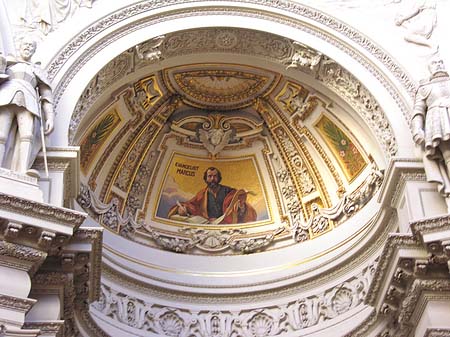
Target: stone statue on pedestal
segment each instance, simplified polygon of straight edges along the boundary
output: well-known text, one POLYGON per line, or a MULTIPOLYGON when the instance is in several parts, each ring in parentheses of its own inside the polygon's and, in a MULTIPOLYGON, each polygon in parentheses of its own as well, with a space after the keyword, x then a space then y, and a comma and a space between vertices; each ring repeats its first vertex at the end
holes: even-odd
POLYGON ((439 192, 446 198, 447 205, 450 209, 450 103, 450 78, 444 67, 443 60, 437 57, 431 59, 428 67, 431 74, 430 78, 421 81, 418 89, 416 93, 413 116, 412 119, 413 139, 416 144, 423 144, 425 152, 424 161, 424 165, 428 181, 437 183, 439 192))
POLYGON ((0 166, 7 168, 20 173, 27 173, 44 142, 44 134, 48 135, 53 129, 54 123, 54 115, 52 101, 52 91, 46 74, 40 66, 31 62, 31 58, 36 50, 36 42, 26 37, 20 43, 20 57, 5 57, 0 55, 0 64, 6 63, 6 68, 0 81, 0 166))

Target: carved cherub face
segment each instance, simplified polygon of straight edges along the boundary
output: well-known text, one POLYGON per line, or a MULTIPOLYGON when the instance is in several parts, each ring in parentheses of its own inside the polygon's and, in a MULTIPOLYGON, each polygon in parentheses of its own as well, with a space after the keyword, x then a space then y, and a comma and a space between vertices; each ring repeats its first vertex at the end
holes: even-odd
POLYGON ((209 131, 209 138, 212 145, 216 146, 220 144, 224 135, 224 134, 223 130, 219 129, 214 129, 209 131))

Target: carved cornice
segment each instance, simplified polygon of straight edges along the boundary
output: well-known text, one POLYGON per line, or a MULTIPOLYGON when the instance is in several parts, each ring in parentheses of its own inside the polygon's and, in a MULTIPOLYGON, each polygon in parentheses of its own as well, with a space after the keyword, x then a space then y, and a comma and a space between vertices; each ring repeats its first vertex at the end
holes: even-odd
POLYGON ((47 257, 47 253, 43 251, 19 244, 8 242, 1 240, 0 243, 0 265, 15 269, 23 270, 29 272, 31 275, 35 273, 42 264, 47 257))
MULTIPOLYGON (((166 299, 171 298, 179 302, 183 301, 190 302, 194 300, 204 303, 234 303, 238 301, 242 303, 249 303, 287 296, 292 296, 301 292, 312 290, 322 284, 326 284, 344 276, 352 273, 363 265, 371 264, 376 256, 387 239, 389 233, 395 230, 396 221, 393 212, 391 211, 384 213, 381 218, 377 220, 377 225, 373 225, 374 233, 370 234, 371 240, 348 260, 335 267, 326 269, 326 272, 318 274, 311 278, 306 279, 292 284, 291 278, 301 276, 301 273, 279 278, 270 282, 289 282, 289 285, 279 288, 264 292, 241 294, 230 293, 223 295, 215 293, 214 295, 197 293, 194 297, 191 293, 183 292, 178 292, 149 285, 148 283, 139 281, 123 273, 116 270, 104 261, 102 268, 102 276, 110 279, 117 283, 126 285, 129 288, 136 289, 141 293, 166 299)), ((146 277, 156 281, 166 283, 168 287, 175 285, 196 288, 198 285, 181 282, 171 281, 146 274, 146 277)), ((262 281, 241 285, 244 286, 266 286, 271 283, 262 281)), ((215 289, 215 285, 202 285, 203 288, 215 289)), ((119 265, 119 267, 126 271, 128 270, 127 265, 119 265)), ((325 265, 317 265, 318 270, 325 265)), ((136 272, 129 269, 130 274, 136 272)), ((112 261, 113 264, 117 265, 117 261, 112 261)), ((224 288, 223 284, 219 288, 224 288)))
POLYGON ((25 199, 20 198, 2 193, 0 191, 0 208, 14 212, 27 215, 31 217, 45 220, 51 222, 59 222, 74 228, 78 228, 84 221, 87 215, 83 213, 68 209, 54 206, 25 199))
MULTIPOLYGON (((392 323, 392 329, 385 330, 380 336, 391 336, 393 332, 395 336, 403 337, 408 335, 414 328, 428 301, 448 299, 450 292, 450 279, 448 279, 448 256, 441 253, 443 248, 438 244, 432 244, 427 247, 420 241, 419 235, 403 234, 391 234, 381 254, 379 263, 365 300, 365 303, 376 307, 377 314, 385 317, 392 323)), ((447 221, 447 216, 417 221, 418 227, 425 228, 429 226, 434 229, 433 225, 447 221)))
POLYGON ((414 158, 405 158, 393 157, 390 161, 388 167, 385 172, 385 180, 389 182, 389 184, 382 184, 378 201, 384 205, 387 206, 395 207, 404 189, 404 187, 407 181, 426 181, 426 178, 422 161, 414 158))
POLYGON ((41 262, 46 258, 47 254, 45 252, 29 247, 18 244, 2 241, 0 241, 0 256, 15 258, 20 260, 34 263, 41 262))
MULTIPOLYGON (((149 287, 148 283, 142 283, 118 273, 106 265, 104 265, 102 276, 103 275, 105 280, 109 280, 126 288, 133 289, 139 293, 154 297, 158 304, 158 298, 166 300, 172 300, 178 303, 186 302, 191 304, 199 301, 204 304, 231 303, 245 303, 253 305, 259 301, 263 301, 269 298, 282 298, 282 296, 291 296, 308 290, 312 284, 316 285, 325 283, 345 275, 341 273, 348 273, 355 269, 363 260, 367 262, 367 258, 373 256, 374 251, 377 251, 382 243, 386 240, 387 233, 393 230, 392 224, 379 227, 384 230, 379 232, 374 237, 377 242, 372 242, 370 247, 365 249, 357 258, 351 260, 337 268, 328 271, 326 275, 322 275, 322 278, 315 278, 314 281, 310 280, 306 283, 302 283, 297 286, 292 285, 273 291, 257 294, 251 294, 245 295, 241 294, 221 296, 220 294, 208 295, 203 295, 180 292, 162 289, 156 289, 156 287, 149 287)), ((241 317, 248 328, 255 322, 250 319, 259 312, 261 314, 256 318, 264 321, 268 318, 269 322, 285 307, 272 307, 250 312, 243 312, 241 317)), ((93 331, 92 335, 107 336, 92 320, 87 310, 80 313, 86 316, 86 320, 94 324, 89 324, 89 331, 93 331)), ((171 308, 177 315, 182 312, 184 312, 183 316, 178 316, 186 322, 192 318, 204 320, 209 318, 208 313, 211 313, 212 317, 214 313, 205 311, 203 316, 197 317, 184 316, 188 312, 184 311, 179 311, 179 309, 171 308)), ((138 308, 139 312, 143 312, 142 301, 128 296, 123 301, 131 301, 130 308, 138 308)), ((324 299, 326 301, 330 300, 336 296, 340 298, 336 303, 340 303, 343 293, 336 293, 330 290, 327 295, 328 300, 324 299)), ((115 319, 124 324, 135 324, 133 320, 128 323, 123 320, 126 310, 116 313, 122 315, 122 319, 115 319)), ((376 320, 373 312, 364 322, 372 322, 377 325, 376 320)), ((313 302, 303 302, 299 300, 294 303, 300 308, 303 308, 302 303, 309 304, 313 302)), ((346 288, 351 279, 343 283, 342 287, 346 288)), ((345 308, 346 306, 339 305, 334 308, 345 308)), ((286 326, 286 321, 282 320, 282 326, 286 326)), ((354 336, 364 336, 363 332, 354 336)), ((330 312, 327 312, 327 317, 331 317, 330 312)), ((373 269, 370 269, 370 274, 373 274, 373 269)), ((312 299, 310 295, 306 300, 312 299)), ((304 324, 309 324, 314 321, 310 321, 310 323, 301 323, 304 324)), ((168 316, 161 316, 165 319, 168 316)), ((334 288, 339 289, 339 285, 334 288)), ((82 323, 84 327, 87 323, 82 323)), ((98 317, 102 319, 103 315, 98 317)), ((174 319, 179 319, 175 316, 174 319)), ((216 314, 220 313, 215 311, 216 314)))
POLYGON ((65 285, 68 281, 69 279, 68 275, 65 274, 60 272, 49 272, 45 273, 36 273, 32 279, 33 287, 40 286, 61 286, 65 285))
POLYGON ((32 280, 32 293, 41 294, 55 294, 55 290, 60 297, 60 300, 63 305, 61 319, 64 323, 63 325, 64 332, 61 332, 63 336, 78 336, 78 331, 74 317, 74 313, 77 306, 86 306, 86 296, 82 296, 76 290, 77 287, 81 287, 86 288, 86 278, 77 278, 78 269, 81 269, 81 273, 83 273, 85 268, 81 266, 77 266, 76 270, 64 270, 64 263, 52 261, 51 264, 52 269, 59 265, 63 265, 60 271, 42 271, 35 275, 32 280))
POLYGON ((402 303, 398 319, 399 323, 407 325, 407 324, 411 323, 411 318, 416 308, 418 302, 420 298, 424 291, 438 292, 450 292, 450 279, 417 279, 413 281, 413 282, 405 298, 402 303))
POLYGON ((23 328, 28 329, 39 329, 41 332, 41 334, 49 334, 59 336, 61 335, 59 334, 61 330, 64 325, 64 321, 60 320, 62 321, 56 321, 34 322, 25 322, 23 328))
POLYGON ((410 172, 404 172, 400 173, 400 176, 396 185, 396 188, 391 200, 391 205, 395 206, 398 202, 400 199, 404 190, 406 183, 412 181, 426 181, 426 176, 424 172, 418 171, 414 171, 410 172))
POLYGON ((33 177, 14 171, 0 167, 0 174, 1 176, 11 178, 15 180, 22 181, 35 185, 37 185, 37 178, 33 177))
POLYGON ((450 329, 442 329, 436 328, 432 328, 426 330, 424 337, 450 337, 450 329))
POLYGON ((251 308, 233 311, 229 310, 209 310, 205 308, 200 312, 176 306, 168 307, 157 303, 153 303, 153 299, 149 300, 139 299, 112 288, 112 286, 102 285, 102 295, 99 301, 93 305, 95 315, 100 317, 105 316, 131 327, 153 332, 162 335, 167 335, 166 326, 176 321, 181 330, 175 336, 194 335, 198 331, 202 331, 201 335, 206 336, 214 335, 208 328, 210 320, 214 315, 218 321, 229 320, 231 324, 224 327, 221 323, 222 329, 220 336, 232 336, 234 331, 242 335, 248 335, 243 332, 253 330, 256 326, 271 327, 272 335, 278 335, 284 332, 296 331, 317 325, 324 321, 334 320, 349 310, 363 307, 362 302, 372 277, 373 266, 369 266, 357 275, 350 278, 343 282, 317 294, 280 304, 274 304, 269 307, 251 308))
POLYGON ((429 234, 431 233, 450 230, 450 214, 440 216, 411 222, 410 221, 410 226, 413 234, 417 237, 422 238, 424 234, 429 234))
POLYGON ((33 293, 58 293, 64 305, 62 319, 64 319, 64 336, 68 336, 77 335, 77 328, 74 314, 76 310, 87 310, 87 304, 98 299, 100 291, 100 272, 102 241, 102 228, 86 228, 84 227, 77 230, 74 234, 69 243, 71 247, 69 251, 65 251, 64 247, 60 250, 58 254, 52 256, 44 266, 41 271, 33 277, 32 282, 33 287, 32 289, 33 293))
MULTIPOLYGON (((413 80, 398 65, 389 54, 373 43, 368 37, 364 36, 359 32, 333 17, 314 9, 292 1, 284 0, 271 1, 263 0, 233 0, 239 3, 259 4, 267 7, 279 10, 283 10, 309 19, 331 28, 350 39, 355 43, 361 46, 373 55, 391 71, 397 79, 408 91, 412 97, 415 93, 416 87, 413 80)), ((196 0, 159 0, 146 3, 132 5, 112 13, 107 17, 98 21, 74 38, 70 44, 54 57, 48 69, 49 75, 52 80, 69 58, 83 45, 97 35, 124 20, 156 9, 184 3, 197 3, 202 1, 196 0)))
POLYGON ((422 248, 422 246, 418 240, 410 235, 406 234, 390 234, 387 240, 384 248, 380 256, 378 265, 372 282, 369 288, 365 301, 365 303, 374 306, 376 301, 377 296, 382 286, 386 281, 387 273, 394 260, 397 251, 401 248, 422 248))
MULTIPOLYGON (((294 28, 305 31, 338 46, 337 47, 348 53, 372 72, 375 76, 389 92, 405 115, 405 120, 409 122, 409 115, 408 108, 399 96, 397 89, 393 86, 391 82, 375 69, 372 64, 358 53, 345 46, 328 35, 313 29, 309 27, 305 27, 302 23, 271 16, 265 13, 258 11, 239 9, 239 11, 233 12, 228 8, 216 7, 218 8, 199 9, 194 12, 190 10, 182 10, 164 15, 156 15, 150 19, 149 18, 143 19, 125 27, 119 29, 107 36, 100 42, 89 48, 81 57, 78 62, 70 67, 64 78, 55 91, 55 101, 58 102, 68 84, 75 74, 80 71, 84 64, 90 60, 97 52, 116 40, 135 30, 160 22, 172 20, 176 18, 197 16, 198 15, 232 15, 248 17, 255 17, 271 21, 281 22, 294 28)), ((372 127, 387 155, 394 155, 396 152, 396 142, 392 132, 389 132, 390 128, 389 122, 382 111, 377 111, 377 117, 373 118, 374 113, 373 109, 364 108, 364 101, 374 101, 369 92, 365 88, 355 96, 347 95, 349 97, 344 97, 357 111, 361 111, 364 119, 372 127)), ((79 50, 80 45, 87 41, 86 37, 81 38, 84 34, 95 35, 106 26, 100 27, 98 31, 92 26, 89 31, 81 34, 69 45, 64 54, 57 57, 56 59, 69 57, 73 52, 69 50, 74 47, 73 42, 79 40, 75 50, 79 50)), ((54 60, 50 67, 50 72, 56 71, 58 62, 62 64, 66 61, 60 60, 54 60)), ((368 39, 361 36, 360 41, 370 45, 371 48, 376 48, 368 39)), ((381 61, 389 60, 394 61, 385 53, 378 50, 376 51, 384 55, 381 61)), ((352 31, 349 27, 344 27, 343 32, 352 31)), ((108 21, 115 21, 116 17, 109 17, 108 21)), ((151 10, 155 4, 152 3, 148 9, 151 10)), ((315 14, 320 17, 323 13, 316 12, 315 14)), ((105 20, 104 25, 109 26, 110 23, 105 20)), ((404 80, 405 77, 403 73, 399 78, 404 80)), ((293 9, 298 5, 291 4, 293 9)), ((123 13, 126 16, 133 12, 123 13)), ((339 23, 339 27, 344 24, 339 23)), ((352 33, 358 35, 356 31, 352 33)), ((348 37, 353 39, 353 35, 348 37)), ((332 22, 334 19, 329 18, 332 22)), ((141 7, 146 7, 146 4, 141 7)), ((159 6, 157 3, 155 7, 159 6)))
POLYGON ((0 294, 0 307, 8 309, 10 309, 22 312, 26 312, 31 309, 31 307, 37 302, 34 299, 22 298, 11 296, 0 294))

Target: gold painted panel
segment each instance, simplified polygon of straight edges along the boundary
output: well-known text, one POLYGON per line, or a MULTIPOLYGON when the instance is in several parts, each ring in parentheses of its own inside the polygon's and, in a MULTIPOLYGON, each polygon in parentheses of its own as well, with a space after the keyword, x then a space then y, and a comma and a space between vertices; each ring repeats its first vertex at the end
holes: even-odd
POLYGON ((163 97, 162 92, 159 86, 155 75, 151 75, 138 81, 134 85, 135 90, 138 97, 138 100, 145 111, 156 105, 157 102, 163 97))
POLYGON ((174 75, 174 78, 180 88, 182 88, 183 92, 197 100, 215 104, 228 102, 233 103, 243 100, 250 96, 254 95, 265 87, 270 79, 266 77, 254 74, 237 71, 227 70, 202 70, 200 71, 192 71, 174 75))
POLYGON ((111 109, 111 110, 104 115, 104 116, 97 120, 91 128, 86 134, 83 138, 80 144, 80 161, 81 169, 82 173, 86 175, 90 168, 96 155, 102 146, 113 132, 116 127, 121 121, 122 119, 116 109, 111 109))
POLYGON ((172 157, 165 170, 165 176, 159 190, 158 202, 154 211, 154 220, 170 224, 185 223, 199 225, 215 225, 252 224, 259 225, 269 223, 272 217, 258 168, 254 157, 225 158, 220 160, 212 160, 201 157, 195 157, 176 153, 172 157), (217 177, 217 172, 220 172, 217 184, 221 186, 221 191, 217 190, 214 201, 207 190, 215 186, 208 185, 207 178, 208 173, 214 173, 217 177), (187 212, 180 212, 180 207, 186 209, 187 212), (209 170, 212 166, 216 170, 209 170))
POLYGON ((294 126, 298 124, 298 121, 302 121, 306 120, 309 116, 318 106, 320 101, 317 97, 309 95, 309 91, 301 85, 288 81, 278 95, 274 98, 277 105, 282 111, 287 112, 287 115, 293 117, 294 126))
POLYGON ((323 114, 315 126, 335 157, 338 162, 348 181, 350 182, 361 173, 368 163, 363 154, 352 139, 338 126, 334 122, 324 115, 323 114))

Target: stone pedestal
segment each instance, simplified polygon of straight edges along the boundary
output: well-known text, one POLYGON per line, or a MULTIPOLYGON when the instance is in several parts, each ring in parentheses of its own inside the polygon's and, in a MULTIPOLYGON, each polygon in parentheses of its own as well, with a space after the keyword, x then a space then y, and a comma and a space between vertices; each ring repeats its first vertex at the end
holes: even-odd
POLYGON ((63 247, 69 244, 75 232, 84 220, 86 215, 77 211, 42 203, 42 194, 35 180, 27 180, 13 174, 7 175, 3 174, 0 181, 3 190, 10 191, 11 194, 0 193, 0 324, 4 330, 3 336, 37 336, 38 334, 46 336, 55 336, 60 328, 56 329, 59 319, 58 315, 53 315, 50 326, 45 327, 46 334, 42 334, 37 324, 50 324, 45 320, 24 326, 27 314, 33 306, 39 303, 39 299, 34 299, 30 294, 32 287, 32 279, 48 257, 57 255, 63 251, 63 247))
POLYGON ((19 197, 38 202, 43 202, 43 193, 39 187, 37 178, 22 174, 2 168, 0 168, 0 180, 1 192, 12 196, 19 197))
POLYGON ((391 162, 386 174, 385 180, 391 182, 387 185, 384 185, 380 194, 380 198, 383 202, 383 206, 395 208, 397 215, 397 220, 400 232, 407 233, 411 232, 409 225, 410 222, 432 217, 441 216, 448 213, 446 201, 438 192, 436 184, 427 182, 423 164, 420 160, 395 159, 391 162))
POLYGON ((79 158, 79 147, 47 147, 47 157, 49 177, 46 177, 45 171, 44 158, 42 152, 38 154, 35 162, 32 168, 38 171, 40 175, 39 186, 43 193, 44 202, 57 206, 70 208, 74 208, 73 200, 75 200, 79 193, 79 178, 77 173, 80 167, 79 158))

